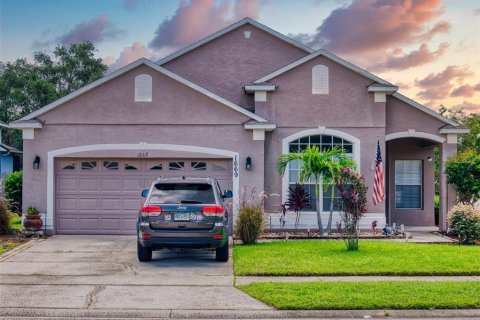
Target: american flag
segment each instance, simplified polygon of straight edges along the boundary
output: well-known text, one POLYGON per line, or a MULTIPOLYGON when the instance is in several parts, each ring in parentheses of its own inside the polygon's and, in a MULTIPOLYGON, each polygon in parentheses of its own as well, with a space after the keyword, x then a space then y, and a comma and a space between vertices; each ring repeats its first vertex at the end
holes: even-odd
POLYGON ((374 164, 375 175, 374 180, 373 197, 372 195, 373 200, 373 204, 376 205, 383 201, 385 198, 385 191, 384 182, 383 169, 381 152, 379 138, 377 142, 376 154, 374 164))

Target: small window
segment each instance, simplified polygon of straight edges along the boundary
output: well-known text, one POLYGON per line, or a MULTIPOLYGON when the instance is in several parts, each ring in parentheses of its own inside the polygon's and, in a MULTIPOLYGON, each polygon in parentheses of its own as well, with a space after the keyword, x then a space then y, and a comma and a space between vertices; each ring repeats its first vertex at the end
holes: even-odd
POLYGON ((212 166, 212 170, 215 171, 226 171, 226 167, 218 163, 213 163, 212 166))
POLYGON ((159 164, 155 165, 151 167, 150 166, 150 170, 163 170, 163 168, 162 164, 159 164))
POLYGON ((62 170, 75 170, 75 163, 70 163, 72 164, 69 164, 63 167, 62 170))
POLYGON ((108 170, 118 170, 119 168, 119 163, 114 161, 104 161, 103 164, 104 168, 108 170))
POLYGON ((422 209, 422 160, 395 160, 395 207, 398 209, 422 209))
POLYGON ((317 65, 312 68, 312 94, 328 94, 329 92, 329 80, 328 67, 327 67, 323 65, 317 65))
POLYGON ((135 101, 138 102, 151 102, 152 100, 152 77, 146 74, 142 74, 135 77, 135 101))
POLYGON ((81 164, 81 169, 84 170, 90 170, 95 169, 97 165, 96 161, 83 161, 81 164))
POLYGON ((138 168, 130 164, 126 163, 124 165, 124 169, 127 170, 138 170, 138 168))
POLYGON ((191 166, 193 170, 199 171, 203 171, 207 169, 206 167, 206 163, 204 162, 191 162, 191 166))
POLYGON ((184 162, 170 162, 169 165, 169 170, 182 170, 184 167, 184 162))

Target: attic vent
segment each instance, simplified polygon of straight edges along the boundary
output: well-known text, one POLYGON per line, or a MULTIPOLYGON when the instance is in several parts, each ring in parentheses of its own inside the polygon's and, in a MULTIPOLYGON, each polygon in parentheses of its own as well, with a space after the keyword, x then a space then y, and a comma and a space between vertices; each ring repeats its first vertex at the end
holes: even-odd
POLYGON ((152 77, 146 74, 142 74, 135 77, 135 101, 138 102, 151 102, 152 100, 152 77))
POLYGON ((251 31, 249 30, 245 31, 244 30, 244 35, 246 39, 249 39, 251 35, 251 31))
POLYGON ((328 69, 329 68, 324 65, 317 65, 312 68, 312 94, 328 94, 329 92, 329 78, 328 69))

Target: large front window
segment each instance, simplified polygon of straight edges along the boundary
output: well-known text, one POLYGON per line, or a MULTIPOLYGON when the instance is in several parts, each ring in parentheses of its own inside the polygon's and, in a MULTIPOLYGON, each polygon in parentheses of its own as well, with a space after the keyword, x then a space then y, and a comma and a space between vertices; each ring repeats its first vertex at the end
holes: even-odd
MULTIPOLYGON (((337 137, 329 135, 311 135, 300 138, 289 143, 289 152, 292 153, 304 151, 309 146, 318 146, 321 151, 331 150, 332 148, 336 146, 344 150, 347 156, 353 159, 353 145, 350 141, 337 137)), ((317 201, 315 190, 315 182, 313 176, 311 178, 303 182, 306 190, 311 196, 311 206, 305 210, 309 211, 316 211, 317 201)), ((293 186, 296 182, 300 183, 299 173, 301 164, 300 161, 292 161, 289 166, 289 186, 293 186)), ((323 211, 330 211, 331 195, 331 185, 327 190, 322 190, 322 186, 320 181, 320 194, 322 198, 322 205, 323 211)), ((338 210, 336 199, 339 197, 338 191, 335 187, 334 198, 334 210, 338 210)))

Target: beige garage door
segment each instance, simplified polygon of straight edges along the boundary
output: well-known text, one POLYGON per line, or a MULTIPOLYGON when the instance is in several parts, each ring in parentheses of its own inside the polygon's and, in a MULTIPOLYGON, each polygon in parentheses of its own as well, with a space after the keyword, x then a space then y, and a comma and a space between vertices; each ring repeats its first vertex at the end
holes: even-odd
POLYGON ((158 176, 170 177, 175 176, 212 176, 218 180, 222 189, 232 189, 232 168, 231 160, 225 159, 62 159, 56 161, 56 198, 55 205, 56 229, 58 234, 132 234, 136 233, 135 224, 138 211, 142 203, 141 191, 149 187, 153 179, 158 176))

